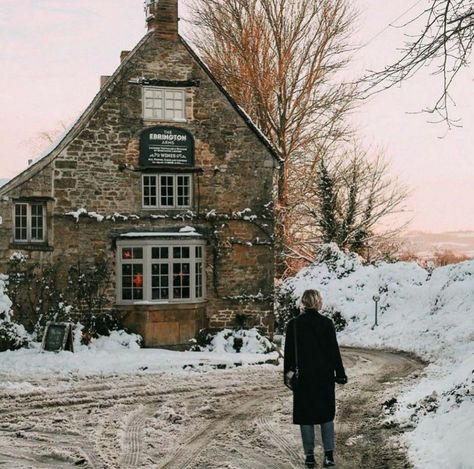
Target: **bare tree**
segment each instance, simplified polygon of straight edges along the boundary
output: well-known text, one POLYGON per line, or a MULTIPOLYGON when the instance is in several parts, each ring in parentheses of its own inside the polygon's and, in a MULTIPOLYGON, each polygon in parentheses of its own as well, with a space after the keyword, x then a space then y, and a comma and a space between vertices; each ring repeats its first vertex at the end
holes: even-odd
POLYGON ((354 143, 352 147, 346 148, 337 156, 328 161, 321 159, 318 166, 318 175, 306 189, 306 201, 301 208, 306 211, 306 218, 301 212, 300 217, 303 222, 300 226, 295 225, 295 229, 306 230, 306 234, 297 236, 307 245, 322 242, 335 242, 342 248, 358 252, 367 256, 376 245, 386 245, 398 235, 404 226, 400 223, 393 228, 384 230, 380 229, 381 221, 390 216, 404 211, 404 205, 409 193, 408 189, 395 178, 390 176, 390 168, 381 151, 372 158, 358 143, 354 143), (308 224, 308 217, 312 220, 308 224), (306 227, 311 227, 309 231, 306 227))
POLYGON ((402 50, 402 54, 399 60, 380 71, 372 72, 364 78, 364 82, 369 85, 368 90, 373 92, 389 88, 412 76, 425 66, 434 66, 433 74, 441 76, 442 84, 442 90, 435 103, 425 111, 435 114, 450 125, 454 123, 449 114, 450 105, 453 101, 450 95, 451 85, 462 68, 468 66, 472 50, 474 38, 474 0, 432 0, 431 5, 401 27, 424 21, 422 32, 418 35, 410 38, 402 50))
POLYGON ((67 120, 61 120, 57 123, 55 127, 49 130, 42 131, 38 133, 33 137, 27 140, 27 144, 30 149, 32 157, 36 157, 54 142, 58 139, 59 136, 65 132, 69 125, 71 120, 69 119, 67 120))
POLYGON ((289 212, 292 205, 290 188, 292 161, 303 154, 306 168, 316 168, 321 149, 344 137, 349 132, 343 118, 353 104, 353 88, 334 79, 348 62, 347 45, 354 15, 347 0, 214 0, 195 0, 194 15, 197 32, 194 40, 207 64, 218 79, 258 125, 276 148, 281 161, 279 171, 277 201, 277 237, 281 244, 280 248, 291 246, 289 212))

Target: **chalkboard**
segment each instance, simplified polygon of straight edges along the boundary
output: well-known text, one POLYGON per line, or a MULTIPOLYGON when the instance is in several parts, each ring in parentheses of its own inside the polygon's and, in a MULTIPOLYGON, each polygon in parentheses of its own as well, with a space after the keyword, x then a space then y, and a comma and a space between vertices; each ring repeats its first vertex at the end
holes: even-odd
POLYGON ((55 351, 55 352, 64 350, 73 352, 73 340, 72 325, 69 323, 60 323, 48 322, 44 333, 42 345, 42 349, 46 351, 55 351))

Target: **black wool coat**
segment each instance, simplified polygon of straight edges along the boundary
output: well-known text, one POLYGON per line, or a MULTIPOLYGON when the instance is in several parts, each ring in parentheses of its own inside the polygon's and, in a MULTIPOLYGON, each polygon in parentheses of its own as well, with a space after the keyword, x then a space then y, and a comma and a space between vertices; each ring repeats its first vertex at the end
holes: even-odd
POLYGON ((332 320, 322 315, 315 310, 305 310, 305 312, 289 322, 287 327, 285 344, 284 365, 284 373, 296 369, 295 346, 295 326, 296 328, 296 335, 299 377, 294 389, 293 410, 293 424, 319 424, 328 422, 333 420, 335 416, 335 376, 342 378, 346 376, 337 341, 335 329, 332 320))

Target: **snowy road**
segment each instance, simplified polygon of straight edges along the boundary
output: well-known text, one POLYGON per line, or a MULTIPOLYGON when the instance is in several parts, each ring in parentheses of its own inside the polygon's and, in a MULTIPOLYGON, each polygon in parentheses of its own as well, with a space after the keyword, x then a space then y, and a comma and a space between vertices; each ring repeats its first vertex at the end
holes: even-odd
MULTIPOLYGON (((266 365, 204 372, 190 371, 177 374, 146 374, 68 379, 49 379, 0 393, 0 467, 45 469, 81 467, 96 468, 177 468, 282 469, 303 467, 298 428, 291 424, 291 395, 281 384, 281 368, 266 365)), ((419 362, 404 355, 355 349, 343 349, 343 355, 350 383, 337 389, 338 413, 336 424, 338 468, 407 468, 404 452, 396 437, 399 430, 381 425, 381 403, 397 395, 400 386, 414 380, 422 366, 419 362)))

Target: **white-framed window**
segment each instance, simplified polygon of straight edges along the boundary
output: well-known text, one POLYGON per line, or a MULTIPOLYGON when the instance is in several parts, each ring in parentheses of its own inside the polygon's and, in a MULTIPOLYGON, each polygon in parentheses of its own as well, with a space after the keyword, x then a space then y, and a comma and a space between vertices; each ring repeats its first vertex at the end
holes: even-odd
POLYGON ((192 204, 192 174, 178 174, 162 173, 160 174, 144 174, 142 177, 142 202, 144 208, 175 209, 180 209, 191 208, 192 204))
POLYGON ((129 240, 120 240, 117 245, 117 302, 121 304, 150 303, 186 303, 203 301, 205 297, 205 242, 200 240, 148 240, 133 239, 129 240))
POLYGON ((35 243, 41 243, 46 241, 46 207, 44 203, 40 202, 36 203, 32 202, 14 202, 14 225, 13 229, 15 242, 35 243))
POLYGON ((180 121, 182 122, 186 120, 185 107, 185 90, 177 88, 163 88, 151 86, 143 86, 143 119, 171 121, 180 121))

